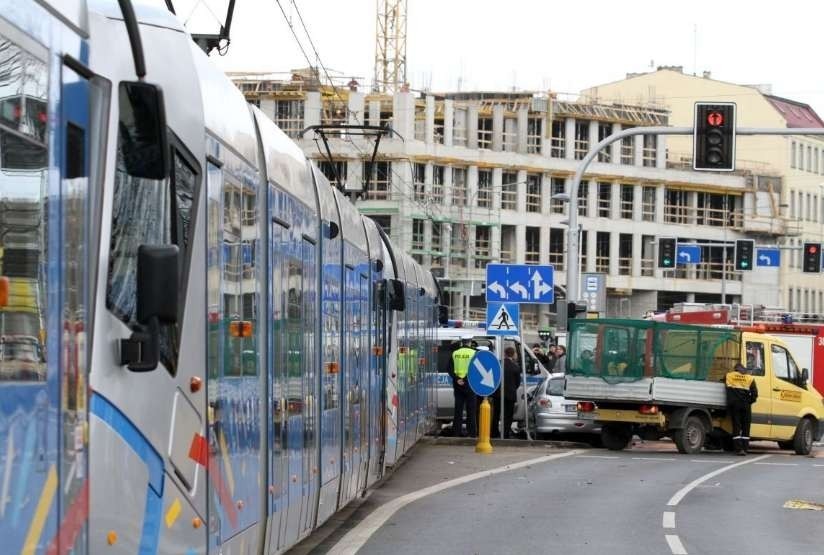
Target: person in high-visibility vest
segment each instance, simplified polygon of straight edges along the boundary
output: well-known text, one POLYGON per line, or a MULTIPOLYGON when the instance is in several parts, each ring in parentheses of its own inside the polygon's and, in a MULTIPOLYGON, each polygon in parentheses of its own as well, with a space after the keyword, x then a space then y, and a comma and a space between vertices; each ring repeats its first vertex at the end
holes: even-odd
POLYGON ((751 405, 756 402, 758 395, 758 390, 753 377, 747 368, 738 362, 733 371, 726 373, 725 380, 728 406, 732 421, 732 428, 733 442, 737 455, 746 455, 749 445, 749 438, 752 415, 751 405))
POLYGON ((467 334, 461 338, 461 346, 452 352, 447 371, 452 379, 454 400, 453 427, 454 436, 467 436, 474 437, 476 433, 476 398, 468 383, 469 364, 476 351, 470 347, 472 336, 467 334), (467 432, 463 433, 463 416, 464 408, 466 408, 467 418, 467 432))

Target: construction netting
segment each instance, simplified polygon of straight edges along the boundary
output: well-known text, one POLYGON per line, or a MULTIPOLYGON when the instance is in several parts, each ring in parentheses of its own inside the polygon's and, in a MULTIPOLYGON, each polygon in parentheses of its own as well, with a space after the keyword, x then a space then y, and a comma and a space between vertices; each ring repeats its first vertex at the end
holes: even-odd
POLYGON ((601 377, 610 382, 632 381, 647 377, 665 377, 678 379, 720 381, 740 358, 740 332, 730 329, 667 323, 642 320, 600 319, 596 320, 575 320, 570 323, 570 332, 568 338, 567 372, 574 375, 601 377))

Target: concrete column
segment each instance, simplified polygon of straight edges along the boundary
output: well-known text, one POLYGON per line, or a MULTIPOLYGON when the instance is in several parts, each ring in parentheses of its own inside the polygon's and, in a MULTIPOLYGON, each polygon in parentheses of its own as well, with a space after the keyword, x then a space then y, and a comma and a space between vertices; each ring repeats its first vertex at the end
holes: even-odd
POLYGON ((503 149, 504 113, 504 105, 496 104, 493 105, 492 140, 492 151, 502 151, 503 149))
POLYGON ((540 249, 539 260, 540 264, 545 265, 549 264, 549 246, 550 228, 547 224, 540 227, 540 249))
POLYGON ((320 92, 307 92, 306 94, 304 108, 304 128, 313 125, 319 125, 321 122, 321 99, 320 92))
POLYGON ((697 225, 698 200, 698 196, 696 192, 691 191, 687 191, 688 202, 689 210, 687 217, 690 225, 697 225))
POLYGON ((597 217, 597 180, 589 180, 589 185, 587 199, 587 212, 586 216, 591 217, 597 217))
POLYGON ((501 239, 501 228, 498 224, 491 227, 490 240, 490 255, 493 261, 500 261, 501 239))
POLYGON ((433 96, 429 95, 426 96, 425 117, 425 143, 430 144, 434 143, 434 130, 435 108, 435 100, 433 96))
MULTIPOLYGON (((550 121, 547 115, 543 115, 541 119, 542 131, 540 151, 541 155, 545 157, 550 157, 551 153, 551 126, 550 121)), ((551 103, 551 100, 547 101, 551 103)))
POLYGON ((362 124, 367 120, 365 112, 365 101, 363 93, 359 92, 350 92, 348 99, 348 109, 349 113, 348 118, 349 125, 357 125, 362 124))
POLYGON ((454 103, 452 99, 447 99, 443 101, 444 103, 444 146, 452 146, 453 142, 454 112, 454 103))
MULTIPOLYGON (((611 159, 611 163, 616 164, 621 164, 621 141, 617 141, 610 145, 611 159)), ((614 134, 622 130, 622 125, 619 123, 612 123, 612 133, 614 134)))
POLYGON ((619 259, 619 247, 620 233, 616 231, 610 232, 609 251, 609 273, 612 277, 618 275, 619 259))
POLYGON ((661 169, 666 169, 667 156, 666 147, 667 149, 667 137, 664 135, 657 135, 656 140, 656 168, 661 169))
POLYGON ((478 148, 477 134, 478 128, 478 116, 479 110, 477 104, 470 104, 467 109, 467 147, 474 150, 478 148))
POLYGON ((572 160, 574 159, 575 137, 576 120, 573 118, 567 118, 565 121, 565 159, 572 160))
POLYGON ((354 186, 355 184, 359 185, 363 184, 363 160, 357 160, 355 161, 350 161, 347 166, 346 182, 354 186))
POLYGON ((401 92, 395 94, 393 98, 393 119, 392 123, 393 129, 407 141, 414 139, 414 122, 415 100, 412 93, 407 93, 401 92))
POLYGON ((452 206, 452 192, 453 174, 453 170, 451 166, 445 166, 444 171, 443 196, 443 206, 452 206))
POLYGON ((661 185, 656 187, 656 191, 655 198, 656 196, 655 209, 655 223, 662 224, 664 221, 665 188, 665 187, 661 185))
POLYGON ((515 244, 515 252, 514 254, 516 263, 521 264, 525 263, 526 242, 525 237, 525 230, 526 226, 522 224, 515 225, 515 235, 516 239, 515 244))
MULTIPOLYGON (((431 220, 425 220, 424 227, 424 249, 431 252, 432 250, 432 224, 431 220)), ((424 255, 424 261, 431 267, 431 255, 424 255)))
POLYGON ((621 183, 611 183, 611 189, 610 218, 613 220, 621 220, 621 183))
POLYGON ((501 209, 501 196, 502 176, 503 170, 499 167, 495 167, 492 171, 492 208, 493 213, 498 213, 501 209))
POLYGON ((374 126, 380 125, 380 114, 381 104, 379 100, 370 100, 368 104, 368 124, 374 126))
POLYGON ((427 196, 431 193, 433 186, 433 174, 434 172, 433 167, 433 163, 430 162, 425 164, 425 177, 424 175, 425 183, 425 193, 427 196))
POLYGON ((525 107, 519 109, 517 113, 517 135, 516 150, 518 153, 525 154, 527 153, 527 139, 528 117, 528 111, 525 107))
POLYGON ((468 166, 466 180, 467 178, 467 206, 472 207, 477 206, 478 202, 477 194, 478 190, 478 166, 468 166))
POLYGON ((633 137, 633 144, 634 166, 643 166, 643 135, 637 135, 633 137))
POLYGON ((634 233, 632 237, 632 258, 631 275, 635 277, 641 277, 643 250, 643 235, 639 233, 634 233))
POLYGON ((643 186, 640 184, 634 184, 633 187, 633 221, 638 222, 642 221, 643 207, 643 186))
POLYGON ((590 229, 587 234, 586 269, 587 272, 595 272, 596 255, 597 251, 597 231, 590 229))
POLYGON ((519 170, 516 175, 517 182, 516 189, 516 206, 519 214, 526 214, 526 184, 525 184, 527 173, 525 170, 519 170))
MULTIPOLYGON (((592 150, 598 142, 598 134, 599 128, 598 121, 590 120, 588 128, 588 137, 589 141, 588 150, 592 150)), ((595 161, 597 162, 597 157, 595 161)))
MULTIPOLYGON (((551 199, 552 193, 551 176, 546 174, 542 174, 540 187, 541 193, 541 214, 545 217, 549 217, 551 209, 551 199)), ((547 241, 547 251, 548 249, 548 243, 547 241)))
POLYGON ((689 303, 694 303, 695 301, 695 293, 687 293, 686 296, 686 302, 689 303))

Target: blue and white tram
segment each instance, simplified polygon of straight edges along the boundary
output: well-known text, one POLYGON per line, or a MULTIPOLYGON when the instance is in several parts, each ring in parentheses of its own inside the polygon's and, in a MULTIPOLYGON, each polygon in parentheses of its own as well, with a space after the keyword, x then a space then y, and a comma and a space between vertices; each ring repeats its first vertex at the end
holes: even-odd
POLYGON ((394 246, 373 221, 363 218, 263 113, 248 106, 240 93, 191 41, 180 23, 159 3, 139 7, 134 20, 130 1, 87 3, 83 0, 0 0, 0 535, 3 553, 279 553, 289 548, 383 476, 433 423, 434 345, 437 293, 434 279, 394 246))

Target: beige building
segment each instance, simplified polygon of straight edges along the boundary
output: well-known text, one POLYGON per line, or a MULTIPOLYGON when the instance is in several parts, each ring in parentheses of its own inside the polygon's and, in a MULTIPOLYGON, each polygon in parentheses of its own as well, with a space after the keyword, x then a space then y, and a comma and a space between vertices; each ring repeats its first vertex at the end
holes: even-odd
MULTIPOLYGON (((777 208, 790 221, 784 238, 778 238, 783 251, 780 277, 781 305, 791 311, 824 314, 824 281, 819 274, 806 274, 801 271, 802 246, 804 242, 824 242, 824 138, 802 134, 804 128, 824 127, 824 122, 809 105, 772 95, 768 85, 741 85, 715 80, 706 72, 701 76, 684 74, 681 67, 663 67, 653 72, 629 75, 623 80, 593 87, 583 91, 582 96, 590 102, 623 102, 669 110, 671 126, 692 126, 694 103, 699 100, 733 102, 737 105, 737 126, 742 127, 798 128, 798 136, 751 136, 737 138, 737 169, 764 178, 753 184, 758 189, 775 191, 781 202, 777 208)), ((692 165, 691 137, 669 137, 667 158, 669 166, 692 165)))

